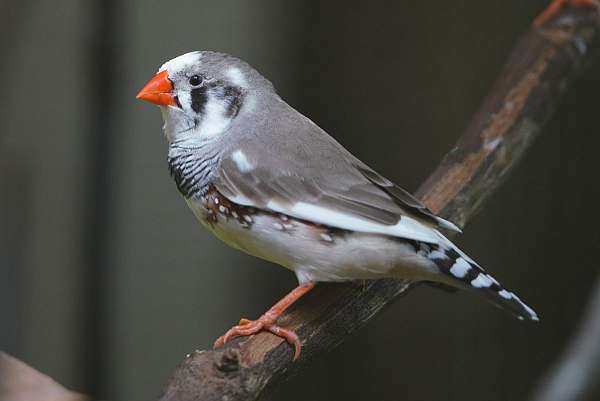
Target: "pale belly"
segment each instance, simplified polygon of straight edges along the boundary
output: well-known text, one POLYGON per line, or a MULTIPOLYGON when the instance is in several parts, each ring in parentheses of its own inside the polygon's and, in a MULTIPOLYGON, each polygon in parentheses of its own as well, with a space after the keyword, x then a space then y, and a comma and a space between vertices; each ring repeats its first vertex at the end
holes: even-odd
POLYGON ((440 280, 438 269, 432 262, 416 253, 413 245, 400 239, 376 234, 360 233, 328 228, 281 215, 238 206, 221 199, 210 208, 206 207, 206 202, 187 200, 188 205, 201 223, 217 237, 231 246, 252 255, 281 265, 295 272, 300 282, 313 281, 342 281, 372 279, 389 277, 416 280, 440 280))

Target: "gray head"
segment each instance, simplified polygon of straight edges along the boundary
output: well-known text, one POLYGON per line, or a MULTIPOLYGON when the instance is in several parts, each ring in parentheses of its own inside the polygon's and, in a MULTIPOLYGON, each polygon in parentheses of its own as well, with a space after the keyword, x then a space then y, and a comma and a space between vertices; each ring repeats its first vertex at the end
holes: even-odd
POLYGON ((157 74, 138 94, 138 98, 160 105, 165 124, 164 129, 169 142, 189 142, 206 141, 224 132, 243 109, 251 105, 258 94, 275 94, 272 84, 258 73, 255 69, 243 61, 227 54, 207 51, 198 51, 184 54, 167 62, 161 66, 157 74))

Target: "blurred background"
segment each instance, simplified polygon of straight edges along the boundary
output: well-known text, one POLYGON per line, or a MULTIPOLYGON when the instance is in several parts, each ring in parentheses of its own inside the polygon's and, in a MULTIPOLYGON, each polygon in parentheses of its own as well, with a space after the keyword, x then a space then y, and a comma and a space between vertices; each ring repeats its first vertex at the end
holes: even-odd
MULTIPOLYGON (((198 225, 169 177, 158 109, 135 100, 136 93, 164 61, 191 50, 208 49, 229 52, 251 63, 275 84, 283 98, 320 125, 366 163, 413 192, 455 142, 490 87, 515 42, 548 1, 398 1, 342 2, 308 0, 300 2, 225 0, 215 1, 3 0, 0 5, 0 347, 71 388, 106 400, 154 400, 177 363, 196 348, 204 349, 242 316, 256 317, 295 285, 295 277, 284 269, 231 250, 198 225)), ((599 65, 578 81, 533 149, 485 209, 469 224, 458 244, 541 313, 541 324, 524 324, 466 292, 452 294, 421 286, 385 310, 365 328, 273 392, 269 399, 304 400, 524 400, 552 365, 575 330, 598 273, 598 206, 600 199, 597 177, 599 65)))

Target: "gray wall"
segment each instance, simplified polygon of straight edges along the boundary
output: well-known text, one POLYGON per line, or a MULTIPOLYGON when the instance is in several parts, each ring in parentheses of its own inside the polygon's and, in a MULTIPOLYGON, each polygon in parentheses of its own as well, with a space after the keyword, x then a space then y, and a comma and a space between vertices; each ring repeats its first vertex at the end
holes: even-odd
MULTIPOLYGON (((295 278, 285 270, 229 249, 200 228, 178 195, 166 169, 166 151, 158 110, 134 100, 135 94, 163 61, 190 50, 211 49, 232 53, 250 62, 273 81, 285 99, 317 122, 365 162, 413 191, 452 145, 492 83, 511 47, 546 1, 512 2, 361 2, 201 1, 59 1, 51 2, 6 2, 1 45, 0 221, 0 347, 71 387, 106 399, 131 401, 155 399, 172 368, 190 351, 207 346, 241 316, 255 317, 295 285, 295 278)), ((365 399, 474 400, 523 400, 553 361, 573 331, 597 274, 598 211, 596 107, 600 81, 595 67, 575 86, 539 142, 487 208, 471 222, 458 244, 538 310, 543 319, 539 325, 523 324, 467 293, 450 294, 422 286, 389 308, 364 329, 280 388, 270 399, 305 400, 365 399)))

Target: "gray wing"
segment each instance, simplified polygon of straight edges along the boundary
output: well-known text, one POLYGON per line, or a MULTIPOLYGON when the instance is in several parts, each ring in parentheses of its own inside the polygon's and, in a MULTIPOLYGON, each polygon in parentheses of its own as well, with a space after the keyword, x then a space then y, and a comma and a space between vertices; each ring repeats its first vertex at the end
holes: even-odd
POLYGON ((455 225, 435 215, 409 193, 374 171, 352 155, 332 138, 299 113, 304 124, 295 124, 290 132, 279 132, 275 138, 260 132, 243 135, 238 148, 233 146, 222 155, 220 165, 214 176, 213 184, 219 192, 234 202, 338 228, 364 232, 378 233, 428 242, 438 242, 439 236, 435 228, 440 227, 460 231, 455 225))

